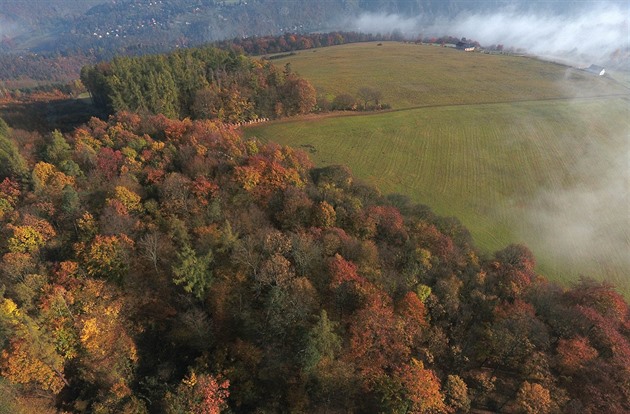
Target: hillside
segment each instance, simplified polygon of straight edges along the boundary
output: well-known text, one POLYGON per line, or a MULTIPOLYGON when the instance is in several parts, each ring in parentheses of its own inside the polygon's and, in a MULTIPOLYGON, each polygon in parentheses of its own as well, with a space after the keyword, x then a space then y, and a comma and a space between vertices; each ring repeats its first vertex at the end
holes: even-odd
MULTIPOLYGON (((551 1, 497 0, 493 1, 421 0, 327 0, 322 8, 322 3, 309 0, 275 0, 225 1, 203 0, 190 1, 178 0, 131 0, 115 1, 93 0, 86 1, 68 0, 54 0, 48 1, 28 0, 22 1, 0 0, 0 52, 22 53, 27 52, 67 52, 92 49, 119 50, 136 47, 142 50, 164 50, 211 41, 244 36, 277 35, 288 32, 306 32, 340 30, 352 30, 371 31, 369 27, 359 27, 356 19, 366 13, 398 16, 403 19, 415 19, 421 16, 425 25, 438 19, 451 19, 463 14, 493 12, 506 9, 522 12, 532 11, 559 16, 575 15, 601 3, 597 1, 551 1)), ((626 2, 619 0, 610 0, 606 3, 624 7, 626 2)), ((384 30, 391 31, 398 27, 389 27, 384 30)))
POLYGON ((464 104, 534 101, 608 95, 625 95, 628 90, 609 77, 596 77, 589 73, 565 65, 555 64, 534 58, 499 54, 467 53, 444 47, 395 42, 380 42, 381 46, 377 43, 343 45, 335 47, 297 52, 294 56, 274 60, 275 65, 282 66, 289 62, 293 70, 313 82, 319 93, 331 98, 342 93, 355 94, 362 86, 380 90, 383 95, 383 101, 391 104, 394 109, 400 109, 423 106, 440 106, 464 104))
POLYGON ((377 189, 354 178, 344 166, 313 168, 305 153, 287 147, 242 139, 238 132, 216 121, 169 120, 162 115, 144 116, 126 112, 117 114, 105 122, 95 118, 66 136, 55 130, 45 137, 13 130, 0 123, 0 410, 9 413, 235 413, 268 412, 356 413, 401 412, 441 414, 487 410, 511 413, 622 412, 630 410, 628 305, 611 286, 584 279, 568 290, 554 285, 534 272, 535 258, 525 246, 510 245, 485 258, 479 256, 465 228, 401 197, 382 197, 377 189))
POLYGON ((549 253, 566 241, 580 257, 579 240, 597 235, 590 252, 609 273, 627 253, 625 174, 626 157, 627 135, 612 132, 628 130, 627 93, 612 80, 521 57, 473 54, 437 47, 384 42, 315 50, 261 60, 210 47, 180 50, 166 55, 122 57, 83 68, 82 77, 94 103, 108 115, 99 120, 76 84, 68 90, 11 91, 0 103, 13 129, 0 119, 0 414, 357 413, 443 414, 493 412, 510 414, 621 413, 630 411, 630 308, 615 286, 583 277, 561 286, 541 275, 534 252, 511 238, 526 226, 531 207, 558 209, 562 216, 548 215, 530 235, 555 230, 549 253), (591 234, 563 219, 577 211, 607 219, 591 234), (316 58, 303 67, 322 93, 295 71, 304 57, 316 58), (245 130, 263 139, 248 139, 240 127, 252 121, 261 127, 245 130), (443 216, 453 207, 473 233, 456 218, 443 216), (364 110, 311 113, 328 107, 364 110), (300 148, 275 144, 275 139, 291 142, 300 148), (577 190, 586 190, 585 199, 574 198, 577 190), (338 73, 319 69, 328 62, 338 73), (407 76, 408 82, 386 83, 407 76), (328 89, 340 82, 346 89, 328 89))
POLYGON ((290 63, 293 69, 311 81, 321 94, 329 96, 345 93, 356 95, 359 88, 366 86, 380 89, 383 101, 392 105, 394 112, 349 114, 355 116, 293 120, 252 127, 245 134, 308 149, 317 165, 346 164, 360 177, 374 183, 385 193, 394 192, 408 195, 415 201, 428 204, 440 214, 458 217, 471 231, 476 243, 488 252, 508 243, 523 242, 532 248, 539 260, 539 270, 556 280, 573 281, 582 273, 611 280, 628 289, 628 217, 623 214, 627 190, 623 190, 624 162, 619 155, 627 151, 628 111, 628 89, 611 78, 601 78, 564 66, 523 57, 466 53, 433 46, 393 43, 351 45, 301 52, 294 56, 274 61, 279 65, 290 63))

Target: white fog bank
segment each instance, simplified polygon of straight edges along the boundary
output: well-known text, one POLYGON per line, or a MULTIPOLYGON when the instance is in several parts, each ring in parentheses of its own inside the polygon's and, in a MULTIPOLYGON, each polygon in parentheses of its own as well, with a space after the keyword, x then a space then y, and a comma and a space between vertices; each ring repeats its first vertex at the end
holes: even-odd
POLYGON ((365 13, 342 24, 343 30, 354 30, 375 34, 400 33, 409 39, 415 39, 419 36, 426 37, 452 36, 460 38, 465 37, 479 42, 482 46, 501 45, 545 58, 581 66, 593 64, 616 64, 621 65, 628 60, 630 39, 629 28, 630 6, 624 7, 616 3, 598 2, 587 5, 575 12, 563 14, 553 14, 548 10, 543 12, 529 11, 524 12, 513 9, 503 9, 492 12, 462 12, 457 17, 446 19, 442 18, 430 19, 424 16, 406 17, 394 14, 383 14, 365 13))
POLYGON ((629 31, 628 26, 629 16, 628 9, 612 4, 601 3, 589 9, 585 9, 578 14, 558 16, 533 13, 524 14, 513 11, 506 11, 483 15, 479 14, 461 15, 453 21, 437 23, 434 30, 450 31, 453 36, 466 36, 478 41, 483 45, 502 44, 506 47, 524 50, 528 53, 547 58, 563 60, 578 65, 587 65, 593 63, 603 64, 610 61, 616 54, 628 54, 629 31))
POLYGON ((619 141, 619 148, 595 148, 573 167, 572 175, 579 177, 579 184, 557 191, 541 191, 530 206, 524 218, 530 225, 538 229, 537 240, 543 246, 538 246, 539 250, 551 252, 567 261, 580 258, 595 262, 607 262, 611 260, 624 266, 630 266, 630 145, 627 130, 619 141))

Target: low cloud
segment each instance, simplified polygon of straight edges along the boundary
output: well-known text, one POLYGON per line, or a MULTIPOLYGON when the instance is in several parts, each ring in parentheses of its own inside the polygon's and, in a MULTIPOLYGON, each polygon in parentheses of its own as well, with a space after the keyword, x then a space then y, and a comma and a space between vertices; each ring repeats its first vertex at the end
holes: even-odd
POLYGON ((578 66, 594 64, 616 64, 620 66, 628 62, 629 50, 629 8, 616 2, 586 3, 579 9, 563 13, 554 13, 550 10, 541 11, 506 8, 491 12, 461 12, 456 18, 430 18, 422 15, 410 17, 394 14, 365 13, 342 24, 342 29, 381 34, 397 32, 413 40, 419 36, 443 36, 447 35, 474 39, 484 46, 501 44, 508 48, 520 49, 528 53, 548 59, 561 61, 578 66))
POLYGON ((507 47, 520 48, 532 54, 547 58, 562 60, 579 65, 608 62, 614 53, 627 52, 629 39, 628 25, 629 17, 628 9, 615 4, 600 3, 571 14, 553 15, 549 13, 521 12, 507 10, 489 14, 461 14, 453 21, 439 22, 432 29, 460 37, 465 36, 475 39, 483 45, 502 44, 507 47))
POLYGON ((571 173, 579 179, 579 184, 559 191, 542 191, 533 202, 525 217, 530 226, 538 229, 537 239, 543 246, 538 246, 539 250, 550 252, 566 261, 586 261, 598 263, 612 262, 630 267, 630 148, 629 137, 626 131, 619 141, 619 149, 596 147, 573 167, 571 173))

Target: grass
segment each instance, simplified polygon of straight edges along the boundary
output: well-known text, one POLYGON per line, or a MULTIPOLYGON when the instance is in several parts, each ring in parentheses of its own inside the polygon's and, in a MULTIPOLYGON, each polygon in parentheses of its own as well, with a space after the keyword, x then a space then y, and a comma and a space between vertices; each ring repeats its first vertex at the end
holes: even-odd
POLYGON ((297 52, 294 56, 273 60, 280 67, 290 63, 293 70, 314 83, 320 93, 331 98, 341 93, 355 94, 362 87, 366 86, 381 90, 383 94, 383 102, 391 104, 395 108, 404 108, 433 105, 468 104, 578 97, 620 93, 619 86, 609 79, 596 77, 590 74, 563 65, 540 61, 534 58, 476 53, 466 53, 453 49, 436 46, 383 42, 381 47, 376 43, 361 43, 297 52))
POLYGON ((290 62, 293 69, 312 81, 319 90, 331 94, 356 91, 363 85, 383 90, 384 101, 399 109, 389 112, 288 120, 259 125, 246 130, 246 135, 310 150, 312 159, 319 165, 347 164, 357 176, 378 186, 383 193, 401 193, 430 206, 439 214, 458 217, 471 232, 477 245, 485 252, 492 252, 514 242, 525 243, 534 251, 539 262, 539 271, 552 279, 568 283, 582 274, 612 280, 628 296, 630 285, 627 276, 630 265, 630 215, 628 211, 627 161, 622 155, 630 153, 627 133, 630 129, 628 90, 609 79, 596 77, 564 66, 521 57, 473 54, 438 47, 391 43, 369 43, 319 49, 276 61, 280 65, 290 62))

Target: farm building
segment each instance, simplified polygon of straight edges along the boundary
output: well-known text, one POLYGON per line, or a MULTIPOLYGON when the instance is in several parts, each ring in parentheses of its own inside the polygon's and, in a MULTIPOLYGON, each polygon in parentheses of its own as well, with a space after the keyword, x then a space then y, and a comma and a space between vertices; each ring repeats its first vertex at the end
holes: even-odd
POLYGON ((587 71, 594 74, 598 74, 599 76, 603 76, 605 73, 605 68, 602 67, 597 65, 592 64, 592 65, 585 69, 587 71))
POLYGON ((474 44, 461 41, 456 44, 456 48, 459 50, 463 50, 467 52, 470 52, 475 51, 476 46, 474 44))

